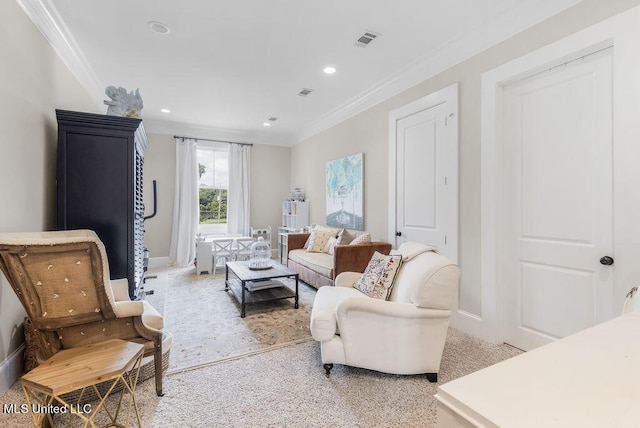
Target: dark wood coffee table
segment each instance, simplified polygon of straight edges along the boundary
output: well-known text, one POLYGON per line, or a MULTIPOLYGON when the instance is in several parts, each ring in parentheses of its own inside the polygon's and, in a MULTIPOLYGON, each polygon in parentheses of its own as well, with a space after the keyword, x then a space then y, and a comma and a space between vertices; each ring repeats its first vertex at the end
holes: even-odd
POLYGON ((268 269, 262 269, 256 270, 250 269, 249 261, 226 262, 225 283, 225 291, 231 290, 232 293, 241 304, 241 317, 245 318, 245 308, 247 304, 263 302, 282 299, 295 298, 294 308, 299 309, 298 274, 285 266, 272 260, 272 267, 268 269), (249 282, 256 282, 272 280, 276 280, 279 278, 295 278, 295 292, 286 285, 282 283, 276 287, 250 291, 248 287, 249 282), (231 271, 237 278, 228 278, 231 271))

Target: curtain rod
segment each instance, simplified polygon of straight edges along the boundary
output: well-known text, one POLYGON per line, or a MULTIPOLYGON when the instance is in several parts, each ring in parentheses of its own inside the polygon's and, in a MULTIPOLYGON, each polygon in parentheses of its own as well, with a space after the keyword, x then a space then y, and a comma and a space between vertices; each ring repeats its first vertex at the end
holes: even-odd
POLYGON ((253 144, 251 143, 241 143, 231 142, 216 140, 207 139, 190 137, 174 135, 173 137, 175 138, 186 139, 191 139, 197 141, 201 141, 212 142, 230 144, 235 144, 249 146, 253 146, 253 144))

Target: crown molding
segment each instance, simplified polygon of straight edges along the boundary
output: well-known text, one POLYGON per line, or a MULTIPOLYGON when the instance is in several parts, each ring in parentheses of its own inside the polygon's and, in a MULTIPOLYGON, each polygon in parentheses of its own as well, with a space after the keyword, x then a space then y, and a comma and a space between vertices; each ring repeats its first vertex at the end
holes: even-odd
MULTIPOLYGON (((100 109, 104 109, 104 85, 88 62, 51 0, 16 0, 25 13, 49 43, 60 58, 100 109)), ((227 129, 210 127, 150 119, 144 119, 145 130, 150 133, 191 135, 202 138, 218 139, 222 141, 241 142, 286 146, 292 146, 292 136, 275 134, 266 136, 258 133, 227 129)))
POLYGON ((299 143, 356 115, 396 95, 429 79, 453 66, 462 62, 579 3, 584 0, 558 0, 542 2, 538 0, 528 0, 506 13, 499 15, 481 27, 428 53, 408 66, 330 111, 320 117, 295 136, 294 145, 299 143))
POLYGON ((63 62, 98 106, 104 108, 103 98, 104 94, 104 87, 87 61, 72 35, 58 13, 51 0, 16 0, 25 13, 43 35, 63 62))
MULTIPOLYGON (((210 138, 222 138, 226 141, 247 142, 251 139, 256 143, 286 146, 293 146, 390 98, 481 52, 582 1, 583 0, 551 0, 543 2, 536 0, 525 0, 516 8, 493 19, 490 23, 423 56, 418 60, 363 92, 319 117, 296 135, 280 134, 266 135, 262 133, 240 131, 150 120, 145 120, 146 127, 152 132, 173 133, 201 133, 210 138)), ((55 8, 53 0, 16 0, 20 6, 49 43, 57 54, 100 109, 104 109, 104 85, 87 61, 78 45, 55 8)))
MULTIPOLYGON (((68 28, 58 13, 52 0, 16 0, 25 13, 49 43, 57 54, 100 109, 104 109, 104 86, 93 69, 89 64, 68 28)), ((286 146, 291 146, 293 141, 290 135, 273 133, 268 135, 262 133, 211 127, 151 119, 144 119, 145 129, 149 133, 191 135, 201 138, 208 138, 231 142, 238 142, 286 146)))
POLYGON ((267 135, 263 133, 230 129, 211 127, 178 122, 143 118, 143 122, 147 133, 166 134, 205 139, 217 140, 227 142, 242 143, 261 144, 283 146, 291 146, 291 136, 281 133, 275 133, 267 135))

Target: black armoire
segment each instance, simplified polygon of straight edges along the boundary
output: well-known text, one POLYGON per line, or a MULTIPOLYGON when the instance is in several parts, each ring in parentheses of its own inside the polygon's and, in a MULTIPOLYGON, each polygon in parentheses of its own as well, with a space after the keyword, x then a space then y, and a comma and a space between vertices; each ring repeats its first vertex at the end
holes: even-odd
POLYGON ((55 224, 57 230, 82 229, 94 230, 105 246, 108 258, 111 279, 127 278, 129 283, 129 294, 132 299, 142 299, 144 276, 144 252, 143 153, 147 143, 141 119, 60 110, 56 110, 58 127, 57 168, 57 195, 55 224))

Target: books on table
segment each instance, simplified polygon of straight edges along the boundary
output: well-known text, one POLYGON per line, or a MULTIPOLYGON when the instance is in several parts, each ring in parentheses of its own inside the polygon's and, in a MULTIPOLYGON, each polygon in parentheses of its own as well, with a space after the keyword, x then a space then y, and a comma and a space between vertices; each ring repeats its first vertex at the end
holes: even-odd
POLYGON ((272 279, 267 279, 265 280, 261 280, 247 281, 246 286, 247 290, 251 292, 268 289, 273 288, 283 287, 285 285, 280 281, 272 279))

